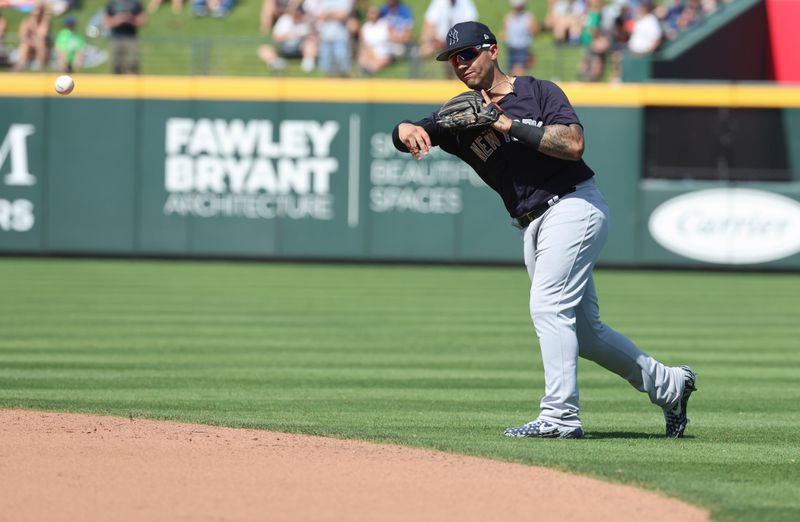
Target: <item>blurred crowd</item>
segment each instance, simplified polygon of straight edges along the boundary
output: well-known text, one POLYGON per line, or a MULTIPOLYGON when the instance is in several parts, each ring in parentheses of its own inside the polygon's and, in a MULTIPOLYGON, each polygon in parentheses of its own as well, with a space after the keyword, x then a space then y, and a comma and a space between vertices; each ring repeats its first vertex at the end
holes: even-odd
MULTIPOLYGON (((474 0, 431 0, 424 14, 418 40, 414 42, 415 22, 410 8, 399 0, 387 0, 379 7, 357 0, 264 0, 261 19, 261 32, 272 37, 273 44, 260 46, 258 54, 269 67, 281 70, 291 58, 300 58, 304 72, 318 67, 324 74, 347 76, 351 70, 351 59, 355 58, 359 70, 365 74, 374 74, 390 63, 413 55, 423 58, 433 56, 446 47, 445 41, 448 29, 457 22, 480 19, 474 0)), ((730 0, 662 0, 658 5, 651 0, 549 0, 545 19, 540 23, 530 9, 530 0, 502 0, 508 3, 500 31, 507 70, 513 75, 523 74, 535 65, 534 40, 539 31, 550 32, 556 45, 583 47, 579 76, 585 81, 618 80, 623 56, 627 53, 641 55, 652 53, 663 43, 696 26, 730 0)))
MULTIPOLYGON (((302 71, 317 70, 328 76, 350 76, 354 70, 364 76, 374 75, 394 62, 411 58, 429 58, 445 48, 448 29, 458 22, 479 19, 479 13, 473 0, 430 0, 419 26, 410 7, 401 0, 384 0, 379 6, 367 0, 264 0, 261 16, 261 32, 271 37, 272 43, 261 46, 258 51, 259 56, 270 68, 282 69, 290 58, 300 58, 302 71)), ((520 44, 529 46, 532 40, 527 40, 520 44)), ((523 6, 525 0, 513 0, 523 6)))
POLYGON ((376 73, 394 61, 407 57, 410 51, 414 21, 411 8, 400 0, 387 0, 379 7, 367 1, 341 0, 264 0, 261 16, 260 27, 263 34, 271 36, 272 44, 262 45, 258 50, 259 57, 272 69, 283 69, 287 59, 300 58, 302 71, 309 72, 317 68, 323 73, 332 76, 350 76, 354 61, 362 74, 369 75, 376 73))
MULTIPOLYGON (((68 12, 81 6, 76 0, 60 1, 44 1, 30 5, 29 13, 20 21, 17 33, 17 46, 13 49, 5 44, 5 36, 8 29, 6 19, 0 10, 0 64, 10 66, 19 71, 37 71, 56 70, 69 73, 77 71, 87 65, 87 57, 93 49, 92 62, 101 52, 88 46, 84 34, 79 30, 77 19, 68 12), (54 28, 53 15, 65 15, 58 25, 54 28)), ((147 22, 147 14, 139 0, 109 0, 99 17, 98 23, 109 40, 109 55, 112 71, 119 74, 139 72, 139 51, 137 35, 139 28, 147 22)))
POLYGON ((698 25, 706 18, 717 12, 721 5, 734 0, 663 0, 659 5, 650 0, 550 0, 545 25, 550 30, 557 45, 583 46, 583 56, 580 66, 580 77, 586 81, 598 81, 606 79, 607 75, 613 82, 621 79, 621 63, 625 54, 644 55, 654 52, 666 41, 677 38, 681 33, 698 25))
MULTIPOLYGON (((283 70, 290 61, 296 61, 303 72, 318 71, 326 76, 374 75, 394 62, 411 58, 429 58, 444 49, 448 29, 457 22, 480 19, 474 0, 430 0, 418 28, 411 7, 399 0, 324 0, 263 0, 258 25, 266 40, 257 50, 257 55, 271 71, 283 70)), ((512 76, 523 74, 535 65, 534 40, 541 31, 550 32, 557 46, 582 46, 583 52, 579 74, 586 82, 620 78, 621 59, 626 53, 645 54, 653 52, 664 42, 695 26, 719 9, 721 4, 733 0, 663 0, 657 5, 650 0, 549 0, 545 17, 540 23, 530 8, 531 0, 502 0, 504 4, 503 26, 496 29, 502 42, 504 65, 512 76)), ((20 70, 56 69, 67 72, 77 70, 86 65, 87 44, 74 18, 67 11, 79 7, 78 0, 39 0, 45 3, 34 4, 17 29, 17 47, 13 52, 2 42, 10 29, 0 10, 0 62, 20 70), (54 14, 67 14, 56 29, 52 27, 54 14)), ((108 56, 114 73, 138 73, 140 68, 138 31, 160 8, 163 0, 149 0, 146 7, 138 0, 108 0, 107 6, 86 27, 85 34, 107 36, 109 40, 108 56)), ((223 18, 235 7, 235 0, 189 0, 192 15, 223 18)), ((171 11, 181 13, 184 7, 184 0, 170 0, 171 11)))

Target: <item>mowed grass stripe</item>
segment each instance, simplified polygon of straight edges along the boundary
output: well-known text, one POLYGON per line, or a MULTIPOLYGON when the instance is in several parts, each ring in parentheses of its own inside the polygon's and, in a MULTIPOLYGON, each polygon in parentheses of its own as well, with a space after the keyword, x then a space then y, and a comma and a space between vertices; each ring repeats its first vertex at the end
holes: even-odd
POLYGON ((699 374, 699 391, 692 400, 688 437, 679 441, 664 440, 662 413, 623 381, 586 360, 581 363, 580 386, 587 439, 580 441, 515 441, 500 436, 503 427, 533 418, 543 387, 538 347, 527 310, 528 284, 524 268, 366 266, 100 260, 0 259, 0 407, 22 407, 148 417, 271 429, 392 442, 554 467, 658 490, 711 508, 717 520, 800 520, 800 457, 796 435, 800 427, 800 388, 797 377, 800 279, 793 274, 598 271, 596 278, 604 318, 666 364, 691 364, 699 374))

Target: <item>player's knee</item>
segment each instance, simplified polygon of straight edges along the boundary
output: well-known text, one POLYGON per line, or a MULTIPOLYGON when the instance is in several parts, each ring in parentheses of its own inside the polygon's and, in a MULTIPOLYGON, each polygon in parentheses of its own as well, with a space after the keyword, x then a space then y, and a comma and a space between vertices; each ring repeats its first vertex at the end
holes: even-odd
POLYGON ((559 313, 559 308, 553 304, 539 301, 531 303, 530 310, 531 317, 535 325, 543 325, 553 323, 556 321, 559 313))
POLYGON ((576 315, 576 328, 579 333, 582 332, 595 336, 600 337, 605 334, 606 325, 600 321, 599 317, 593 316, 588 316, 583 313, 579 312, 576 315))

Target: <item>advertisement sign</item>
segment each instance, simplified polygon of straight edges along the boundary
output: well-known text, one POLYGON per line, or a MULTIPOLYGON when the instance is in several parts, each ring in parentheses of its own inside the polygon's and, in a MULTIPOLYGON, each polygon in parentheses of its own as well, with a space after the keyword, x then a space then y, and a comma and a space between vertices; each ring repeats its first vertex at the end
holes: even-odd
POLYGON ((338 121, 288 120, 283 121, 197 118, 168 118, 165 124, 165 143, 164 186, 168 195, 164 205, 164 214, 206 218, 220 216, 254 219, 273 219, 277 218, 333 220, 333 196, 331 192, 331 176, 339 170, 339 161, 332 156, 331 143, 340 130, 338 121))
MULTIPOLYGON (((106 255, 389 261, 478 262, 522 264, 519 232, 514 228, 499 196, 482 182, 467 164, 435 147, 422 161, 395 150, 390 132, 398 121, 426 117, 437 105, 418 103, 298 100, 271 94, 263 99, 226 99, 216 87, 208 100, 164 88, 161 95, 29 97, 27 83, 20 95, 0 97, 0 252, 106 255)), ((797 182, 734 186, 724 181, 643 179, 641 143, 634 138, 644 132, 639 107, 577 107, 587 136, 586 158, 611 209, 610 235, 599 262, 621 266, 691 266, 703 263, 784 269, 800 266, 800 187, 797 182)), ((800 111, 785 110, 786 122, 797 124, 800 111)), ((791 165, 799 158, 797 148, 789 148, 791 165)), ((273 84, 252 81, 252 88, 273 84)), ((340 93, 351 95, 351 82, 340 93)))
POLYGON ((34 101, 20 103, 0 98, 0 250, 17 251, 37 251, 42 247, 43 225, 46 214, 46 206, 42 200, 43 188, 47 183, 46 169, 43 154, 45 147, 46 130, 43 103, 34 101))
MULTIPOLYGON (((28 140, 35 132, 35 126, 28 123, 15 123, 8 126, 5 136, 0 144, 0 173, 2 186, 9 188, 26 187, 35 186, 37 179, 31 172, 29 163, 28 140)), ((29 199, 22 197, 7 199, 0 197, 0 230, 7 232, 26 232, 32 229, 35 223, 34 206, 33 202, 29 199)))
POLYGON ((778 260, 800 252, 800 203, 787 197, 767 191, 738 188, 721 188, 696 191, 670 199, 658 206, 650 216, 648 227, 653 238, 664 248, 688 258, 707 262, 736 265, 760 263, 778 260))

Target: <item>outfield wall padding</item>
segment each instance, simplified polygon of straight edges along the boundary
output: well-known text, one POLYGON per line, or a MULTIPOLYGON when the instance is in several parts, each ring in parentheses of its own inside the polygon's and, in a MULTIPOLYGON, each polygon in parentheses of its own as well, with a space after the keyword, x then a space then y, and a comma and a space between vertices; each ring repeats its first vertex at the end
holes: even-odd
MULTIPOLYGON (((196 79, 155 79, 136 89, 118 79, 103 77, 97 80, 110 88, 68 97, 53 97, 44 90, 50 77, 13 77, 20 87, 0 89, 0 251, 8 253, 344 260, 522 263, 520 239, 498 197, 462 162, 438 150, 421 162, 394 151, 389 135, 398 120, 424 116, 439 106, 431 99, 402 104, 390 99, 373 99, 368 103, 348 97, 373 97, 372 86, 357 81, 337 101, 302 99, 307 83, 273 92, 270 81, 240 83, 211 79, 211 85, 229 93, 229 100, 196 79), (255 87, 263 85, 268 96, 255 87)), ((606 96, 594 87, 566 86, 586 129, 586 158, 612 208, 612 229, 600 262, 607 264, 680 266, 741 264, 683 256, 649 236, 648 220, 655 207, 674 196, 712 187, 748 187, 798 200, 800 92, 780 90, 772 99, 782 103, 792 181, 785 183, 751 183, 675 181, 653 185, 643 181, 644 106, 681 102, 686 92, 657 91, 606 86, 606 96)), ((694 99, 756 100, 753 92, 722 87, 717 96, 700 87, 694 99)), ((796 253, 748 264, 764 268, 798 268, 800 256, 796 253)), ((791 214, 782 223, 761 225, 793 235, 800 220, 791 214)), ((431 85, 429 98, 458 90, 457 84, 431 85)), ((731 236, 731 241, 747 241, 747 236, 731 236)))

